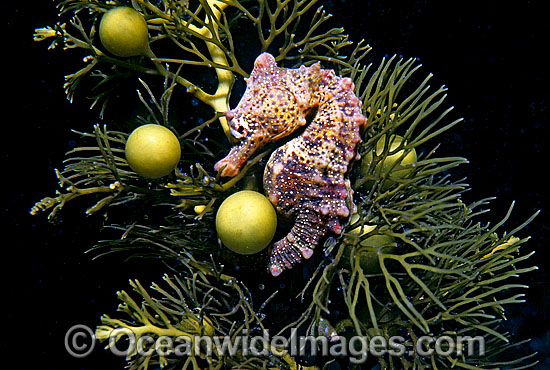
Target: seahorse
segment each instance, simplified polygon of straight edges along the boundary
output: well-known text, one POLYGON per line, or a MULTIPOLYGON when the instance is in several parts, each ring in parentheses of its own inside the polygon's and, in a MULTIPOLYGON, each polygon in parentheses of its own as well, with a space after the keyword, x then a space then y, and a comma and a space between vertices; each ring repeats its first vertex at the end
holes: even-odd
POLYGON ((318 62, 309 67, 302 66, 296 69, 279 68, 273 56, 268 53, 261 53, 256 59, 244 93, 236 108, 226 113, 232 135, 238 142, 230 151, 228 155, 215 164, 215 169, 221 172, 221 176, 235 176, 254 152, 267 143, 287 136, 310 121, 303 133, 275 150, 271 155, 265 167, 263 182, 265 192, 279 214, 294 219, 294 224, 286 236, 272 246, 268 269, 274 277, 313 255, 313 250, 329 231, 339 235, 342 231, 342 221, 355 211, 350 183, 346 176, 350 162, 357 156, 356 148, 360 140, 360 131, 367 121, 361 110, 361 102, 353 93, 354 86, 351 79, 336 76, 333 70, 323 70, 318 62))

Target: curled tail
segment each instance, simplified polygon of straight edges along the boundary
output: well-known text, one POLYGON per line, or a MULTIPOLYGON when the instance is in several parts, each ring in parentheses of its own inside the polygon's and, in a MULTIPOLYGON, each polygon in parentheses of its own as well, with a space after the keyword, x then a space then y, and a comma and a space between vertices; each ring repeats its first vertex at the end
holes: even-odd
POLYGON ((283 270, 290 269, 304 258, 308 259, 312 256, 314 248, 318 245, 319 241, 327 232, 327 224, 321 221, 320 216, 311 210, 306 209, 299 213, 293 226, 289 233, 281 240, 274 244, 272 252, 270 257, 269 270, 273 276, 277 276, 281 274, 283 270))

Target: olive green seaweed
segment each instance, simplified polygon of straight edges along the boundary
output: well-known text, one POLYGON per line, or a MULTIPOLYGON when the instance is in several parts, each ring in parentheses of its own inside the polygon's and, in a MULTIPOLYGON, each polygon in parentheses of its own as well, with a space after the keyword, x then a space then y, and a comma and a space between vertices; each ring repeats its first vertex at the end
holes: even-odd
MULTIPOLYGON (((218 114, 229 110, 228 102, 235 75, 247 77, 247 73, 241 68, 237 60, 230 27, 232 23, 240 18, 246 18, 256 30, 261 44, 261 51, 267 51, 275 42, 279 44, 277 60, 296 60, 298 64, 305 61, 322 60, 345 64, 345 57, 339 54, 340 49, 351 44, 341 28, 334 28, 324 31, 317 32, 330 17, 321 7, 317 9, 304 35, 296 34, 302 16, 313 8, 317 0, 275 0, 275 8, 271 9, 268 1, 257 2, 232 0, 163 1, 158 6, 147 0, 133 0, 132 5, 143 13, 150 29, 152 46, 167 39, 182 52, 186 59, 164 58, 155 56, 151 48, 146 56, 151 60, 153 66, 149 67, 144 64, 108 55, 96 45, 96 25, 87 30, 78 16, 81 11, 85 11, 95 20, 113 6, 128 5, 123 2, 94 0, 88 1, 68 0, 59 2, 60 17, 69 13, 73 15, 69 22, 75 32, 67 32, 67 23, 60 23, 35 30, 35 40, 40 41, 53 38, 50 49, 62 43, 64 49, 82 48, 91 54, 84 59, 87 65, 74 73, 65 76, 65 90, 68 98, 72 101, 77 86, 87 74, 101 79, 97 87, 118 76, 121 72, 102 72, 97 67, 102 63, 148 75, 158 75, 171 78, 201 101, 208 105, 218 114), (214 69, 218 83, 214 93, 208 93, 191 80, 169 70, 169 63, 179 67, 198 66, 214 69), (201 49, 206 46, 206 52, 201 49)), ((229 140, 231 139, 225 116, 217 116, 229 140)), ((105 94, 97 94, 92 106, 96 105, 105 94)), ((102 111, 106 108, 103 102, 102 111)))
POLYGON ((110 123, 94 125, 91 133, 73 131, 80 136, 78 145, 67 153, 62 170, 55 170, 61 191, 36 203, 30 214, 48 212, 48 219, 55 220, 69 201, 82 196, 89 204, 85 215, 106 214, 102 237, 88 252, 95 258, 106 256, 157 260, 170 272, 147 289, 136 280, 129 281, 134 293, 117 292, 120 303, 116 317, 103 315, 95 336, 109 347, 126 336, 189 340, 195 350, 188 353, 128 350, 126 359, 130 369, 320 369, 339 359, 318 357, 306 365, 284 349, 268 345, 262 354, 238 352, 231 354, 209 349, 196 336, 231 338, 260 335, 265 331, 288 337, 293 327, 306 334, 345 338, 356 336, 392 338, 395 334, 405 338, 406 355, 395 356, 385 353, 365 365, 349 363, 351 369, 379 364, 382 369, 526 369, 537 363, 535 354, 514 356, 528 341, 513 342, 504 324, 507 304, 522 304, 527 286, 515 280, 522 274, 536 270, 527 260, 534 252, 526 252, 520 232, 535 216, 508 232, 504 228, 514 204, 496 225, 481 222, 489 213, 490 198, 466 204, 462 195, 470 189, 466 182, 452 178, 452 169, 468 162, 462 157, 437 157, 437 138, 462 121, 454 115, 453 108, 445 106, 447 87, 431 88, 432 74, 424 76, 415 58, 384 57, 379 63, 365 63, 372 49, 364 42, 353 43, 340 27, 331 27, 331 17, 316 0, 135 0, 131 1, 67 0, 58 2, 59 23, 35 30, 35 41, 48 40, 66 50, 79 49, 87 54, 82 68, 66 76, 64 87, 70 101, 84 88, 83 80, 98 81, 92 88, 93 107, 100 106, 99 116, 110 123), (231 261, 219 246, 213 221, 221 201, 233 192, 246 188, 259 189, 266 159, 276 147, 270 146, 249 160, 236 177, 224 181, 212 166, 233 143, 225 117, 234 83, 248 76, 247 66, 263 50, 272 53, 280 65, 292 68, 317 62, 353 80, 367 121, 357 153, 373 159, 367 166, 356 160, 349 172, 357 213, 347 223, 342 235, 329 237, 316 253, 316 264, 310 279, 291 294, 282 291, 267 273, 250 281, 225 268, 231 261), (107 102, 116 101, 117 82, 130 78, 138 83, 137 98, 143 105, 142 116, 136 115, 134 126, 152 122, 170 128, 180 140, 183 157, 174 173, 158 180, 141 179, 127 164, 124 153, 128 132, 106 129, 124 125, 111 118, 107 102), (103 12, 120 5, 131 6, 143 15, 149 28, 150 46, 145 55, 123 59, 104 52, 96 31, 103 12), (485 354, 470 344, 457 348, 448 356, 418 354, 418 340, 423 335, 481 338, 485 341, 485 354), (190 95, 204 104, 195 111, 196 122, 181 124, 171 119, 178 109, 173 98, 190 95), (277 303, 299 311, 274 325, 270 308, 277 303), (248 289, 263 281, 269 298, 260 300, 248 289), (374 236, 386 236, 392 247, 364 243, 374 236), (386 158, 399 154, 391 169, 380 165, 386 158), (402 166, 401 160, 414 151, 418 160, 402 166), (395 134, 404 138, 397 147, 389 145, 395 134), (381 153, 376 147, 380 140, 385 144, 381 153), (363 263, 366 255, 372 256, 368 266, 363 263))
POLYGON ((185 266, 190 275, 184 277, 163 275, 165 288, 153 283, 149 290, 156 294, 152 296, 137 280, 129 282, 131 286, 141 299, 141 303, 136 301, 125 291, 116 292, 121 303, 117 311, 124 313, 128 318, 124 320, 114 319, 105 314, 101 318, 102 325, 97 327, 95 337, 102 342, 107 342, 107 349, 116 346, 120 339, 131 338, 131 342, 144 344, 131 346, 126 357, 130 369, 146 369, 150 366, 173 367, 184 369, 212 368, 219 369, 223 367, 249 369, 290 367, 296 369, 296 364, 284 350, 267 345, 261 356, 248 357, 237 349, 233 354, 221 351, 215 342, 216 338, 228 337, 234 342, 240 337, 259 328, 264 329, 261 321, 251 305, 252 298, 244 286, 233 278, 210 271, 206 267, 190 258, 185 266), (165 347, 160 351, 154 346, 162 339, 165 347), (176 356, 178 350, 186 353, 186 357, 176 356), (210 337, 213 341, 205 341, 204 337, 210 337), (143 340, 145 336, 152 339, 143 340))

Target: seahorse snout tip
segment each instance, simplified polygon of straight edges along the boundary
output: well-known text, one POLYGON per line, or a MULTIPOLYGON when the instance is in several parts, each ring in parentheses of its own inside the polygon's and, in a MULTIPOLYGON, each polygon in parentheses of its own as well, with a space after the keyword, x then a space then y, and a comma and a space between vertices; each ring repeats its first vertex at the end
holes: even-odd
POLYGON ((238 172, 238 169, 236 165, 231 161, 224 158, 216 163, 213 168, 217 171, 222 171, 221 174, 222 177, 231 177, 235 176, 238 172))

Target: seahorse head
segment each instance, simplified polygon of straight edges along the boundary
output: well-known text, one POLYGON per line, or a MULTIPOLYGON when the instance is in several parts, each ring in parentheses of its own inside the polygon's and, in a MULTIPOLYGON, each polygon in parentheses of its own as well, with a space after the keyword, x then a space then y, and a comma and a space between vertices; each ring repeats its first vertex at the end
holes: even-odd
POLYGON ((319 63, 307 68, 303 66, 297 69, 278 68, 275 59, 270 53, 263 53, 255 60, 253 70, 249 78, 245 79, 247 86, 241 99, 236 108, 226 112, 231 134, 237 143, 226 157, 216 163, 215 170, 222 170, 221 176, 235 176, 246 161, 256 150, 267 143, 281 138, 288 135, 306 123, 305 116, 311 107, 312 87, 320 70, 319 63))

